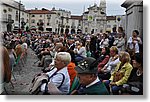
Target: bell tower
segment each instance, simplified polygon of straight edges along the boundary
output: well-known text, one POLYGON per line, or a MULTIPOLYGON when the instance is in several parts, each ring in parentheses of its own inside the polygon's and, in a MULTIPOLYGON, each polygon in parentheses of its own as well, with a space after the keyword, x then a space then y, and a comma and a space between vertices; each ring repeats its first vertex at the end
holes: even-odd
POLYGON ((100 5, 99 5, 101 12, 101 14, 106 14, 106 0, 100 0, 100 5))

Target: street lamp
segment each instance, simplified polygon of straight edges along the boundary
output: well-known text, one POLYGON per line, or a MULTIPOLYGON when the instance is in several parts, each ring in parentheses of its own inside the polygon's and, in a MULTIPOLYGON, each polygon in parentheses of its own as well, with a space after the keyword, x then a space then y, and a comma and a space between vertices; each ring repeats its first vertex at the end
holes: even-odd
POLYGON ((15 21, 11 19, 13 18, 8 18, 7 31, 7 32, 11 32, 12 31, 11 28, 12 30, 12 25, 14 22, 15 21))
POLYGON ((64 28, 63 24, 64 16, 61 16, 61 21, 62 19, 61 26, 61 33, 65 32, 64 31, 64 29, 62 28, 64 28))
POLYGON ((58 24, 58 33, 59 35, 60 27, 60 21, 58 24))
POLYGON ((24 21, 24 19, 22 17, 21 24, 21 28, 23 31, 26 24, 24 21))
POLYGON ((19 33, 21 33, 20 30, 20 16, 21 4, 21 0, 19 2, 19 33))

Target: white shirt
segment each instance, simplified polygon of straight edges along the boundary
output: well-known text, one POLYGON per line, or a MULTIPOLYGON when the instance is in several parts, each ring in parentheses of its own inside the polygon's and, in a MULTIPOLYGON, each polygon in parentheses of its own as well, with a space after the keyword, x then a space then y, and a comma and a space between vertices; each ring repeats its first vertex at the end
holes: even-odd
POLYGON ((85 87, 87 88, 91 86, 100 81, 100 80, 97 76, 97 79, 85 87))
POLYGON ((108 47, 109 45, 109 39, 107 37, 106 39, 102 39, 100 43, 99 44, 100 48, 108 47))
MULTIPOLYGON (((47 73, 49 76, 52 75, 54 75, 50 78, 49 83, 51 82, 55 85, 57 86, 55 87, 59 87, 63 79, 63 75, 64 75, 64 79, 65 78, 63 83, 59 89, 63 94, 68 94, 69 93, 70 85, 70 78, 68 72, 67 67, 66 67, 62 68, 62 69, 58 71, 56 75, 51 74, 55 72, 53 71, 57 69, 53 68, 55 69, 47 73), (58 74, 58 73, 62 73, 63 74, 58 74)), ((41 87, 41 91, 44 92, 45 90, 46 83, 45 85, 44 83, 41 87)))
POLYGON ((79 50, 76 48, 73 50, 77 52, 77 54, 83 57, 87 57, 86 54, 86 48, 85 47, 81 47, 79 50))
MULTIPOLYGON (((134 41, 135 43, 135 53, 139 53, 139 44, 142 44, 142 42, 140 38, 138 37, 136 38, 140 41, 138 42, 139 41, 134 41)), ((134 47, 132 41, 133 43, 132 38, 131 36, 128 41, 129 47, 130 49, 134 49, 132 48, 134 47)))
POLYGON ((108 72, 112 73, 115 69, 115 68, 120 61, 118 57, 116 60, 112 61, 112 57, 111 57, 108 62, 105 66, 106 66, 106 70, 108 74, 108 72))
POLYGON ((122 37, 118 39, 117 45, 116 45, 120 53, 120 51, 125 51, 125 39, 122 37))

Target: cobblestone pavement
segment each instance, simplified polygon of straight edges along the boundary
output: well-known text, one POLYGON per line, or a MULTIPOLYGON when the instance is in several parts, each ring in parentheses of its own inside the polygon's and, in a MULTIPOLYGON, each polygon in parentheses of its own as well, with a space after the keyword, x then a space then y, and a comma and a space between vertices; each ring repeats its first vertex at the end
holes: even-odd
POLYGON ((35 74, 39 73, 40 71, 41 73, 41 67, 37 67, 37 64, 39 63, 35 63, 35 64, 33 63, 38 61, 38 59, 32 50, 33 49, 28 48, 28 53, 26 63, 24 64, 24 68, 20 62, 21 67, 22 66, 19 74, 19 71, 18 71, 20 67, 16 66, 18 67, 15 67, 13 73, 14 71, 14 75, 16 78, 16 82, 12 76, 12 82, 14 86, 14 90, 13 88, 11 84, 12 83, 9 83, 5 84, 5 87, 8 93, 8 94, 13 95, 29 95, 30 93, 28 91, 30 82, 31 82, 35 74))

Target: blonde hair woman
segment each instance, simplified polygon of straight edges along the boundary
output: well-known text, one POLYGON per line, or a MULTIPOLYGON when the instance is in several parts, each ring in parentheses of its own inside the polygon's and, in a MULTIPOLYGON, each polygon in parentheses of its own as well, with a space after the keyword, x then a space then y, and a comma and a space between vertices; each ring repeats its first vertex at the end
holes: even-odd
POLYGON ((110 78, 111 74, 115 69, 115 68, 120 61, 119 60, 118 54, 118 50, 116 46, 112 46, 110 49, 110 58, 106 65, 101 69, 99 69, 99 77, 103 80, 108 80, 110 78))
POLYGON ((105 81, 106 86, 109 87, 113 94, 120 94, 118 93, 121 88, 123 84, 127 83, 129 77, 133 68, 131 64, 130 63, 130 56, 128 52, 121 51, 119 55, 119 57, 120 63, 118 63, 116 69, 115 67, 115 71, 111 74, 111 78, 107 81, 105 81))

